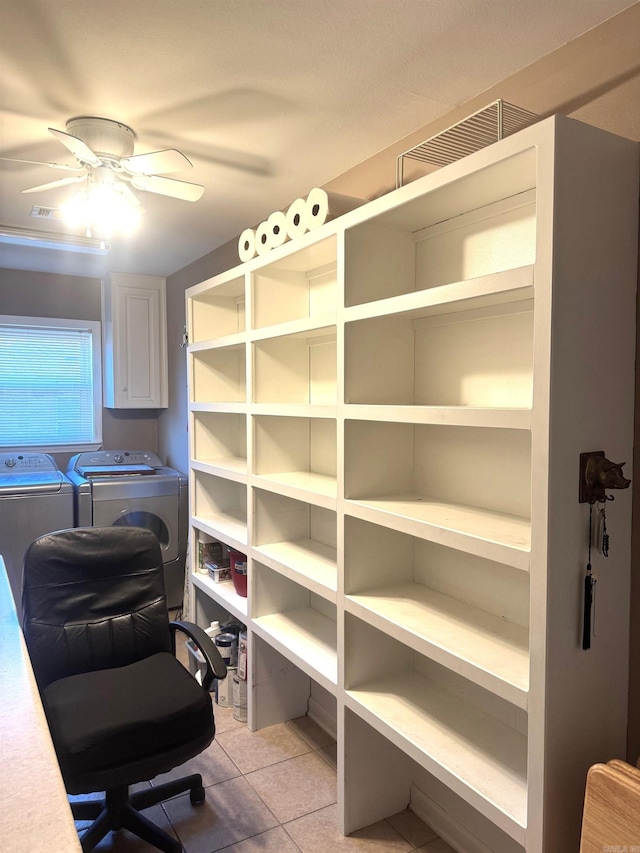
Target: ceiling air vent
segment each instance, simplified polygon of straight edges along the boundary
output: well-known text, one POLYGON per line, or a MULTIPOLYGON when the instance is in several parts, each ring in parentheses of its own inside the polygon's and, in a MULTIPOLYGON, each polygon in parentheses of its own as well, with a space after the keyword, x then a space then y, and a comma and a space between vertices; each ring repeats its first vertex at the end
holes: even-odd
POLYGON ((405 158, 439 166, 446 165, 508 136, 539 120, 539 116, 522 108, 499 99, 438 134, 399 155, 396 162, 396 188, 403 186, 404 178, 403 170, 405 158))
POLYGON ((34 218, 54 220, 62 220, 62 212, 58 209, 34 205, 31 211, 30 216, 34 218))

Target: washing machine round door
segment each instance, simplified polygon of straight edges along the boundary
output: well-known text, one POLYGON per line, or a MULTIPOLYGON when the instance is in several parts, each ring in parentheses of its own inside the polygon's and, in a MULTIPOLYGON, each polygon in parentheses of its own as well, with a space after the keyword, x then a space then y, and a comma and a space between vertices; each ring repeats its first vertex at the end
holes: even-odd
POLYGON ((155 534, 161 546, 164 564, 179 558, 179 532, 178 528, 179 508, 178 485, 177 478, 166 478, 149 476, 138 479, 112 481, 104 480, 94 482, 92 500, 93 526, 136 526, 146 528, 155 534))
POLYGON ((163 552, 166 552, 170 545, 171 537, 167 525, 161 517, 154 513, 142 510, 127 511, 114 520, 112 526, 129 526, 145 528, 154 533, 160 544, 163 552))

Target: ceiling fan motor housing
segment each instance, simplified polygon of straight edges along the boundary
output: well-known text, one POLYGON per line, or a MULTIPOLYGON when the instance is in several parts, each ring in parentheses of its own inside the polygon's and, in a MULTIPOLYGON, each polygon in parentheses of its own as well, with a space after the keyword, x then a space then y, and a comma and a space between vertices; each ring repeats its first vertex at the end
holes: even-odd
POLYGON ((66 123, 66 131, 84 142, 99 158, 112 159, 132 156, 136 135, 130 127, 117 121, 100 117, 86 116, 79 116, 69 119, 66 123))

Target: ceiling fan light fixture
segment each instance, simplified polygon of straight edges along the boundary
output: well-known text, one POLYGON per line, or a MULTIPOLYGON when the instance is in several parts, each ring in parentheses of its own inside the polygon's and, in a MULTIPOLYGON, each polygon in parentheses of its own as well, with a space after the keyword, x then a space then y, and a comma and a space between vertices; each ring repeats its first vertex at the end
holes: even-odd
POLYGON ((132 234, 138 226, 141 218, 141 209, 134 196, 123 183, 113 180, 113 176, 95 175, 102 170, 95 170, 94 174, 89 175, 83 188, 64 203, 61 208, 65 223, 70 227, 84 229, 87 236, 96 236, 103 240, 110 240, 115 233, 127 235, 132 234))

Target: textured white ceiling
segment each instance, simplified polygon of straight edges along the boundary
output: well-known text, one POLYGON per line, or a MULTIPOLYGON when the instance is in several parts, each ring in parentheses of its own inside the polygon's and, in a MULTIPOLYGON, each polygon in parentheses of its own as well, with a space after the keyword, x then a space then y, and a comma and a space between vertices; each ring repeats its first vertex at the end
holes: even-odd
MULTIPOLYGON (((145 211, 143 229, 132 239, 115 243, 107 261, 43 250, 19 251, 0 244, 0 266, 99 275, 104 269, 166 275, 187 265, 290 202, 478 94, 632 4, 629 0, 224 0, 5 0, 0 11, 0 157, 72 163, 69 153, 46 131, 49 125, 63 130, 68 117, 87 114, 109 117, 131 125, 138 135, 136 153, 177 146, 193 161, 194 170, 174 176, 205 185, 204 199, 193 204, 140 192, 145 211)), ((62 232, 62 224, 30 218, 33 204, 57 208, 74 189, 69 187, 23 196, 20 189, 54 180, 64 174, 39 166, 0 162, 0 225, 62 232)))

